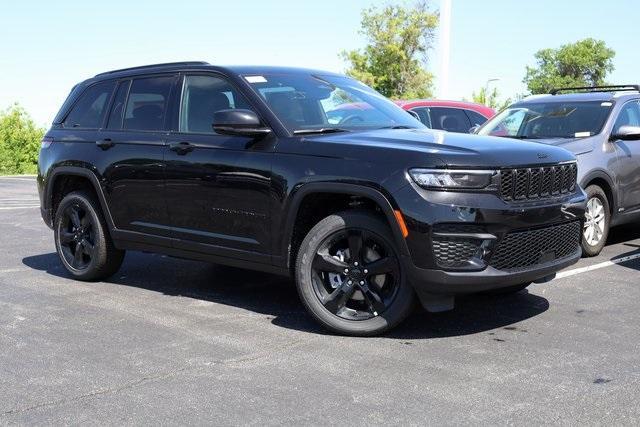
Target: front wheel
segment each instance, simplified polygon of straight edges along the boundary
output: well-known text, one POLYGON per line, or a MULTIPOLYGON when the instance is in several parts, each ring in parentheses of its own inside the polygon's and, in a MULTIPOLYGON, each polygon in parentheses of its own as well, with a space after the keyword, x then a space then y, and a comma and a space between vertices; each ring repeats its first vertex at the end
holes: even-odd
POLYGON ((585 190, 587 197, 587 206, 585 214, 585 219, 583 231, 582 248, 583 256, 589 257, 598 255, 602 250, 606 242, 609 230, 610 222, 610 216, 609 203, 605 193, 598 185, 590 185, 585 190))
POLYGON ((327 329, 342 334, 357 336, 369 336, 381 333, 395 326, 407 317, 413 306, 414 297, 413 290, 404 277, 398 251, 392 234, 387 224, 367 212, 347 211, 324 218, 310 230, 299 248, 296 266, 296 285, 303 304, 314 318, 327 329))

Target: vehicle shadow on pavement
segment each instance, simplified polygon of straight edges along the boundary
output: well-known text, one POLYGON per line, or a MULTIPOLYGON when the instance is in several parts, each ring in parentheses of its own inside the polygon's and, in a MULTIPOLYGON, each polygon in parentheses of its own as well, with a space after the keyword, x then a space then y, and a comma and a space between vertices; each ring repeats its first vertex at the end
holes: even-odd
MULTIPOLYGON (((266 316, 272 324, 284 328, 312 333, 327 334, 306 312, 302 306, 292 281, 282 277, 248 270, 137 252, 128 252, 122 267, 118 273, 104 282, 96 282, 96 286, 115 284, 159 292, 165 295, 191 298, 236 307, 266 316)), ((470 296, 459 298, 453 311, 442 313, 427 313, 419 307, 403 324, 384 336, 394 339, 425 339, 473 334, 511 325, 542 313, 550 307, 546 298, 523 291, 513 295, 500 297, 470 296)), ((54 276, 67 279, 72 278, 62 266, 56 253, 48 253, 23 258, 23 264, 33 269, 43 271, 54 276)))

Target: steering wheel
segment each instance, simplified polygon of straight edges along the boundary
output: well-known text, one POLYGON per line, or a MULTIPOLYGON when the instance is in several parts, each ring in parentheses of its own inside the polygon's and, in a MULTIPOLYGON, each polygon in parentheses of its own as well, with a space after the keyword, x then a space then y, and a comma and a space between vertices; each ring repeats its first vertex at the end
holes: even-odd
POLYGON ((339 124, 363 123, 365 121, 364 118, 356 114, 346 116, 340 120, 339 124))

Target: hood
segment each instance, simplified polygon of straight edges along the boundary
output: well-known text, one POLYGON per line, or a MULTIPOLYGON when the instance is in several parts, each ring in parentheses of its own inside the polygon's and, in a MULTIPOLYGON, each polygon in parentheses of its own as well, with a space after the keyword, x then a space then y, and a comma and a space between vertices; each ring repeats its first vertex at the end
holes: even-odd
POLYGON ((584 154, 593 151, 596 137, 584 137, 580 138, 551 138, 530 140, 533 142, 560 147, 569 151, 576 155, 584 154))
POLYGON ((562 148, 533 142, 503 138, 455 133, 426 129, 380 129, 369 131, 323 135, 312 138, 316 141, 348 145, 354 148, 360 148, 398 150, 399 153, 410 154, 415 161, 415 167, 424 166, 426 159, 439 160, 439 164, 445 167, 480 167, 491 168, 551 164, 575 160, 574 155, 562 148))

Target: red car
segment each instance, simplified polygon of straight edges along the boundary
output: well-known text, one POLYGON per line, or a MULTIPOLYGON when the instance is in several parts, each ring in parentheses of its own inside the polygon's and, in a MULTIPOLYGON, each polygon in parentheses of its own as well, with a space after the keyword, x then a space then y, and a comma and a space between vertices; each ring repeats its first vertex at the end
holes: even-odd
POLYGON ((427 126, 433 129, 438 129, 451 132, 466 133, 474 126, 482 124, 495 115, 495 111, 491 108, 484 105, 469 102, 437 100, 402 100, 394 102, 399 106, 408 111, 416 113, 421 121, 427 126))

